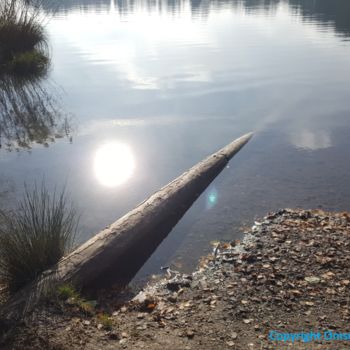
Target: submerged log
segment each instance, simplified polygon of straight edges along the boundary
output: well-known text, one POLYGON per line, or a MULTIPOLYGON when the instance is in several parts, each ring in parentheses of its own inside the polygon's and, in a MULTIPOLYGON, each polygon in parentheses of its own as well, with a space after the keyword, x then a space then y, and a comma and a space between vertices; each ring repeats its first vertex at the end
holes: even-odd
POLYGON ((60 283, 72 283, 84 288, 100 283, 101 279, 125 284, 129 282, 175 225, 200 195, 225 167, 229 161, 252 137, 252 132, 239 138, 194 166, 154 194, 131 211, 107 228, 97 234, 66 257, 62 258, 53 269, 45 272, 35 281, 27 286, 16 294, 4 305, 0 309, 0 321, 15 321, 21 319, 25 313, 32 308, 46 289, 60 283))

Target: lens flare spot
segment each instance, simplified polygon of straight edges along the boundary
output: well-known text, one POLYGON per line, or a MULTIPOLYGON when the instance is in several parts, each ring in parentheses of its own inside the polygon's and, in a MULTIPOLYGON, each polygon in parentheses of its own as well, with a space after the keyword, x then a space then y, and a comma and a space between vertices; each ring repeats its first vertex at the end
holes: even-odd
POLYGON ((108 143, 101 146, 96 151, 94 159, 94 172, 97 179, 102 185, 109 187, 114 187, 122 184, 128 180, 133 174, 135 167, 135 161, 131 150, 128 145, 121 143, 114 142, 112 143, 108 143))
POLYGON ((207 195, 207 209, 209 209, 216 205, 218 199, 218 195, 216 189, 214 188, 210 190, 207 195))

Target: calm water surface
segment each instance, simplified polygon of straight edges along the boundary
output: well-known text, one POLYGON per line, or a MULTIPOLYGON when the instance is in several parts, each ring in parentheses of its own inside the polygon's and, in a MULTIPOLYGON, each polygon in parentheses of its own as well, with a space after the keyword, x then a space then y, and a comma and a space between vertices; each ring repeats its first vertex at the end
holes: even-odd
POLYGON ((62 138, 46 146, 34 144, 30 151, 20 149, 9 153, 4 146, 0 151, 0 197, 3 204, 9 205, 22 195, 24 181, 31 184, 44 178, 49 185, 60 187, 66 184, 71 197, 82 214, 81 241, 86 240, 99 230, 130 210, 142 200, 206 156, 246 132, 255 130, 256 136, 237 156, 190 210, 145 265, 139 276, 159 272, 160 266, 171 263, 178 269, 188 270, 194 267, 199 257, 209 250, 209 242, 215 240, 229 240, 241 237, 240 227, 252 224, 255 218, 282 207, 323 208, 333 210, 350 210, 350 122, 350 2, 346 0, 266 0, 228 1, 194 0, 144 1, 64 0, 55 8, 46 10, 50 17, 47 26, 51 47, 52 65, 48 79, 41 84, 69 116, 73 127, 72 140, 62 138))

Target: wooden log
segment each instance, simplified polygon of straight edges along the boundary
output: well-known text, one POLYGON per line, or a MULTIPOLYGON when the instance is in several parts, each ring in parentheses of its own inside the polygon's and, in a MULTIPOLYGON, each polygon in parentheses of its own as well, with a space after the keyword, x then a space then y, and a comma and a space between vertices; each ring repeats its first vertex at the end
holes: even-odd
POLYGON ((76 284, 80 287, 90 287, 97 284, 108 282, 128 283, 171 230, 198 197, 225 167, 229 161, 252 137, 252 132, 241 137, 199 163, 161 189, 124 216, 107 228, 97 234, 66 257, 62 258, 54 268, 45 272, 35 281, 24 288, 12 297, 5 305, 0 308, 0 319, 4 321, 18 320, 34 306, 47 286, 53 286, 59 283, 71 283, 76 284))

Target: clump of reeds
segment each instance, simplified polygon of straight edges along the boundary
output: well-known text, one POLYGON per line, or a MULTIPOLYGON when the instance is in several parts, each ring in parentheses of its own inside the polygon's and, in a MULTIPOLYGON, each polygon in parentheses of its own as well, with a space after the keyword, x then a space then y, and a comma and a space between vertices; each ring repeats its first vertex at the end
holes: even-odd
POLYGON ((17 76, 22 76, 26 75, 29 79, 32 76, 41 76, 46 73, 49 61, 48 57, 41 53, 35 50, 21 53, 14 56, 8 65, 9 71, 10 71, 17 76))
POLYGON ((56 264, 62 256, 72 248, 77 230, 78 221, 78 217, 73 207, 68 204, 64 189, 59 194, 55 191, 51 194, 47 189, 43 183, 40 187, 36 186, 31 192, 26 186, 24 199, 19 204, 17 209, 11 213, 0 210, 0 280, 7 285, 8 290, 12 293, 16 291, 29 282, 36 278, 40 273, 56 264))
POLYGON ((48 61, 47 48, 47 41, 44 28, 39 18, 40 11, 38 7, 32 6, 23 0, 0 0, 0 64, 2 67, 2 71, 12 71, 23 74, 38 71, 42 71, 43 63, 47 65, 48 61))

